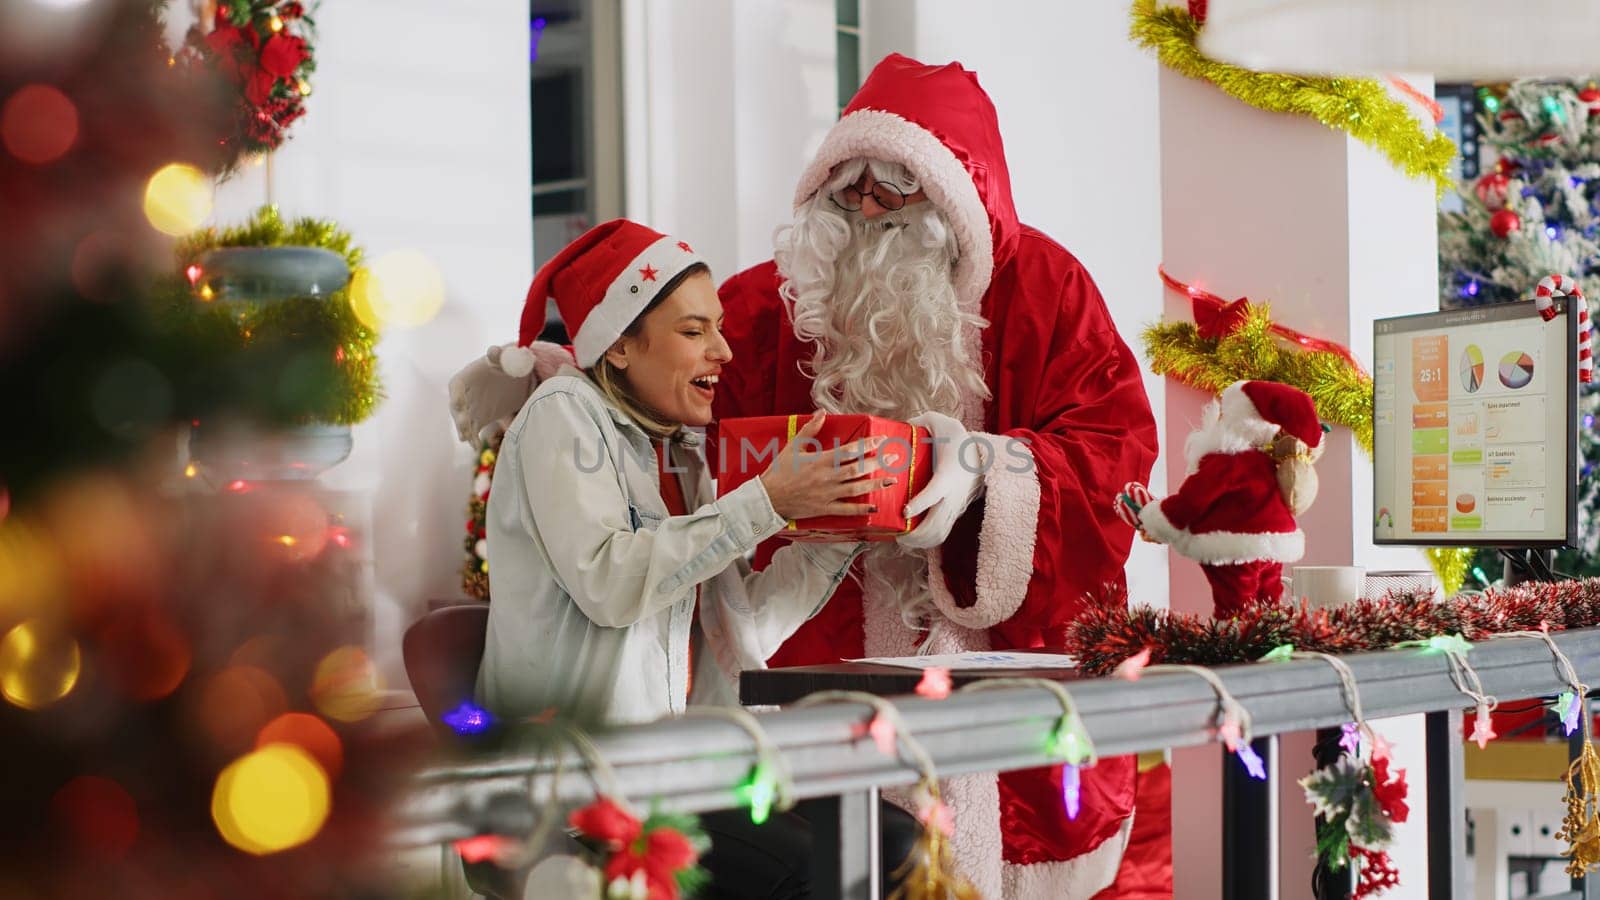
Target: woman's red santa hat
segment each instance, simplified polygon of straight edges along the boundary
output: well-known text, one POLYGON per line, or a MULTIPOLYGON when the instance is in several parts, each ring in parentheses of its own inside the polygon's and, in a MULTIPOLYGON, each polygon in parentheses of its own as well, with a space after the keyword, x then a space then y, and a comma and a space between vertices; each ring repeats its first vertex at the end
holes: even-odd
POLYGON ((1281 431, 1301 440, 1308 448, 1314 449, 1319 445, 1324 432, 1311 397, 1300 389, 1280 383, 1263 381, 1241 381, 1230 385, 1221 395, 1223 417, 1235 426, 1258 431, 1259 435, 1252 435, 1257 441, 1268 441, 1281 431))
POLYGON ((543 330, 548 299, 553 298, 573 340, 573 354, 579 367, 592 367, 665 287, 690 267, 706 263, 687 243, 624 218, 596 225, 547 262, 536 275, 526 297, 517 347, 501 352, 499 365, 507 374, 520 377, 534 370, 535 354, 529 347, 543 330))

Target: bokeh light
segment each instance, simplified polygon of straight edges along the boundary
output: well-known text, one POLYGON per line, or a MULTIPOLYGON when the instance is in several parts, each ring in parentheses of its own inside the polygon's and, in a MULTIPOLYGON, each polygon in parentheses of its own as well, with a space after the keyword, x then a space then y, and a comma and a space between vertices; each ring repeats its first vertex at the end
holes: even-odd
POLYGON ((77 683, 81 668, 81 654, 77 642, 66 632, 47 626, 39 620, 28 620, 13 626, 0 641, 0 692, 6 700, 19 707, 31 710, 43 708, 67 696, 77 683))
POLYGON ((254 666, 238 665, 228 667, 210 678, 203 687, 198 697, 197 722, 204 734, 220 747, 231 753, 253 745, 260 729, 287 709, 288 705, 284 691, 275 678, 265 670, 254 666))
POLYGON ((331 780, 336 779, 342 770, 343 749, 341 739, 326 722, 314 715, 306 713, 292 712, 279 716, 261 729, 257 736, 257 747, 261 748, 275 743, 292 744, 307 752, 316 760, 331 780))
POLYGON ((355 722, 370 716, 377 709, 380 702, 381 681, 376 667, 366 653, 354 646, 344 646, 323 657, 316 667, 310 692, 313 703, 324 716, 341 722, 355 722))
POLYGON ((296 491, 283 491, 272 495, 264 507, 258 520, 264 540, 290 561, 312 560, 322 552, 326 543, 329 520, 327 511, 309 494, 296 491))
POLYGON ((58 159, 72 147, 79 133, 79 118, 77 108, 67 96, 53 86, 34 84, 20 88, 9 97, 0 111, 0 139, 11 154, 22 161, 34 164, 44 164, 58 159))
POLYGON ((209 179, 196 167, 181 163, 172 163, 163 167, 152 176, 147 184, 144 201, 144 212, 151 225, 161 232, 173 236, 182 236, 199 228, 211 213, 213 202, 213 187, 209 179))
POLYGON ((220 834, 230 845, 256 855, 275 853, 304 843, 318 834, 330 811, 329 778, 311 755, 296 745, 275 742, 247 754, 225 768, 216 781, 212 798, 212 817, 220 834))
POLYGON ((169 618, 153 608, 119 615, 99 632, 100 656, 118 685, 127 696, 139 701, 153 701, 167 696, 174 692, 188 674, 192 660, 192 652, 187 638, 169 618))
POLYGON ((139 833, 139 819, 134 799, 116 782, 100 776, 82 775, 74 778, 57 791, 50 803, 52 818, 73 843, 93 857, 108 861, 122 859, 133 846, 139 833))
POLYGON ((8 516, 0 525, 0 621, 14 622, 31 617, 59 600, 67 579, 66 569, 57 546, 45 531, 23 516, 8 516))
POLYGON ((439 311, 444 301, 444 282, 440 271, 428 257, 417 251, 403 250, 385 254, 366 267, 356 271, 352 277, 350 295, 353 310, 363 323, 377 331, 388 327, 413 328, 429 322, 439 311))

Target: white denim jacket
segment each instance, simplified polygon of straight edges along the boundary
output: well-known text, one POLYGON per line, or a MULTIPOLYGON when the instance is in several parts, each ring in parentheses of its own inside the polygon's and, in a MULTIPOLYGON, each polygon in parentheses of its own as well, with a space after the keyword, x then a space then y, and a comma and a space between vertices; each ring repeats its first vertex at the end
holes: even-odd
POLYGON ((797 544, 781 549, 762 573, 752 573, 745 559, 758 543, 783 526, 758 478, 717 499, 697 433, 673 448, 673 460, 693 513, 670 518, 661 497, 654 447, 645 432, 606 400, 582 373, 570 368, 542 383, 509 427, 499 454, 486 514, 491 604, 485 651, 477 682, 479 700, 501 717, 526 717, 550 708, 579 709, 614 723, 646 721, 685 710, 691 630, 696 643, 693 703, 737 704, 737 672, 757 668, 806 620, 816 613, 846 574, 861 544, 797 544), (697 585, 701 585, 698 626, 692 629, 697 585))

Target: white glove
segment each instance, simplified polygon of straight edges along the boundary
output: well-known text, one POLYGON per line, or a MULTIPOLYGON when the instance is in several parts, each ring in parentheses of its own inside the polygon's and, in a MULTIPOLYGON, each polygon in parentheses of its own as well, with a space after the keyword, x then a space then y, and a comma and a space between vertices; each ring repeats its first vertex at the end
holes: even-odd
POLYGON ((515 417, 540 382, 554 374, 563 364, 571 365, 574 361, 564 348, 547 342, 536 342, 525 348, 517 348, 514 344, 490 347, 484 356, 475 359, 451 378, 449 388, 451 414, 461 441, 472 443, 498 427, 503 428, 515 417))
POLYGON ((933 474, 928 483, 907 505, 905 512, 908 517, 926 512, 926 516, 912 531, 897 538, 899 545, 915 549, 928 549, 943 544, 956 521, 982 492, 984 484, 983 473, 994 459, 994 452, 986 434, 968 432, 960 422, 949 416, 934 412, 925 412, 909 420, 910 424, 926 428, 935 440, 933 474))

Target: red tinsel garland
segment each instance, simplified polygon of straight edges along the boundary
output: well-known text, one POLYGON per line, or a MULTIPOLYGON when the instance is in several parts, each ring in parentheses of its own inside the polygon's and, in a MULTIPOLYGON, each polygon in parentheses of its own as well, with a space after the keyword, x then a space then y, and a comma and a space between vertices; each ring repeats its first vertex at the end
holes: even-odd
POLYGON ((1552 583, 1536 583, 1437 601, 1429 594, 1395 594, 1380 600, 1360 600, 1332 609, 1311 610, 1308 605, 1283 603, 1253 607, 1233 618, 1218 619, 1196 614, 1177 614, 1144 606, 1129 607, 1125 590, 1114 590, 1089 604, 1067 631, 1066 647, 1086 674, 1108 675, 1124 660, 1145 649, 1151 650, 1150 663, 1220 665, 1255 661, 1280 645, 1291 644, 1298 650, 1344 653, 1387 649, 1400 642, 1457 633, 1474 642, 1507 632, 1538 629, 1547 624, 1552 631, 1600 625, 1600 582, 1599 578, 1552 583))

